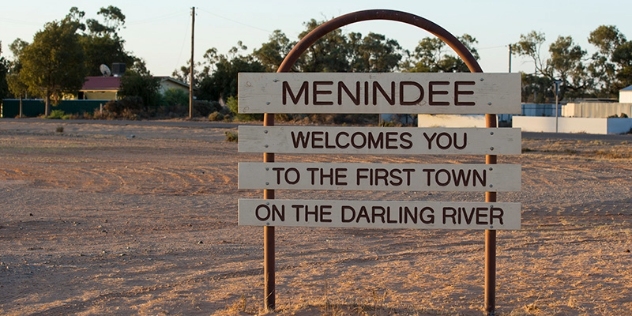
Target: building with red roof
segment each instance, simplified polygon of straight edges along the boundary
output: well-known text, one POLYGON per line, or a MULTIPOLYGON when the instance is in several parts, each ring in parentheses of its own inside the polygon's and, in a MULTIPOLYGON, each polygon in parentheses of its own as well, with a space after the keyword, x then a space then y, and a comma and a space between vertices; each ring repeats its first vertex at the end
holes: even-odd
POLYGON ((81 89, 79 90, 78 99, 107 100, 114 100, 118 99, 118 92, 120 91, 121 77, 111 76, 88 76, 86 79, 81 89))

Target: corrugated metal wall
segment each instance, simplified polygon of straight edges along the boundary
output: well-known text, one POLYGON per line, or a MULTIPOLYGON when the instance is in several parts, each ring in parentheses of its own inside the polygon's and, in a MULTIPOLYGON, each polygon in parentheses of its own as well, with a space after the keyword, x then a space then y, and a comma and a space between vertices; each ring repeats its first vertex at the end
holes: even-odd
POLYGON ((603 118, 606 118, 615 115, 619 116, 623 113, 632 119, 632 103, 570 103, 565 106, 563 115, 567 117, 603 118))

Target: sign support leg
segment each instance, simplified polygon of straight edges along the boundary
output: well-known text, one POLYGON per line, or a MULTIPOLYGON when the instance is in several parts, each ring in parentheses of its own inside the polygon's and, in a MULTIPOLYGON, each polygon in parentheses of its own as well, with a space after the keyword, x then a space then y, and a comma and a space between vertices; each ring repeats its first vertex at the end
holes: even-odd
MULTIPOLYGON (((275 226, 264 226, 264 309, 267 311, 274 311, 275 307, 275 230, 275 226)), ((264 113, 264 119, 263 126, 274 126, 274 114, 264 113)), ((274 153, 263 153, 263 162, 274 162, 274 153)), ((264 190, 263 195, 263 199, 274 199, 274 190, 264 190)))
MULTIPOLYGON (((485 304, 485 313, 489 316, 495 316, 496 274, 496 230, 486 230, 485 233, 485 286, 484 296, 485 304)), ((495 114, 485 114, 486 128, 496 128, 497 126, 495 114)), ((485 202, 497 202, 497 192, 485 192, 485 202)), ((486 155, 486 164, 497 164, 497 155, 486 155)))

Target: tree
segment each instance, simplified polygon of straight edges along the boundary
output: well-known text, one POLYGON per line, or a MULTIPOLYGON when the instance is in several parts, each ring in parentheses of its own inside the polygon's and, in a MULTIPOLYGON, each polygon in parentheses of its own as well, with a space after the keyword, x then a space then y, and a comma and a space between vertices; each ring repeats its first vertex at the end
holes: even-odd
POLYGON ((237 46, 230 49, 228 55, 218 54, 216 49, 212 48, 207 51, 204 56, 205 60, 204 69, 201 73, 201 80, 197 81, 199 83, 197 97, 202 100, 210 100, 215 101, 221 99, 225 101, 232 96, 237 96, 237 81, 239 72, 263 72, 267 69, 251 55, 242 55, 238 52, 247 50, 247 48, 240 40, 237 46))
POLYGON ((4 99, 9 93, 9 89, 7 83, 7 78, 9 70, 10 65, 9 61, 2 57, 2 49, 1 40, 0 43, 0 100, 4 99))
POLYGON ((562 87, 560 97, 576 98, 586 96, 586 92, 594 85, 594 81, 588 76, 586 69, 583 63, 584 57, 587 53, 579 45, 575 44, 570 36, 559 36, 556 41, 549 46, 550 57, 547 61, 547 65, 550 69, 550 73, 562 81, 562 87))
POLYGON ((120 62, 125 63, 127 67, 131 67, 136 59, 132 55, 125 51, 124 47, 125 41, 120 37, 118 33, 124 26, 126 17, 119 8, 112 6, 105 8, 101 8, 96 14, 102 17, 103 23, 96 19, 86 19, 84 23, 85 12, 81 11, 76 7, 72 7, 66 18, 67 19, 78 25, 78 29, 82 31, 80 41, 85 53, 85 66, 90 76, 97 76, 101 75, 99 67, 101 64, 110 65, 116 62, 120 62))
POLYGON ((370 32, 365 38, 359 33, 352 33, 348 34, 350 49, 349 48, 350 58, 350 71, 357 72, 389 72, 397 69, 402 57, 401 51, 401 47, 397 41, 392 39, 387 39, 384 35, 370 32))
POLYGON ((612 56, 612 61, 617 64, 619 70, 617 73, 616 77, 618 81, 616 86, 620 89, 632 85, 632 41, 627 41, 616 48, 612 56))
POLYGON ((252 54, 265 68, 266 72, 275 72, 292 48, 296 43, 289 40, 284 33, 279 30, 275 30, 269 38, 269 41, 263 44, 259 49, 255 49, 252 54))
POLYGON ((614 26, 609 26, 601 25, 591 32, 588 38, 588 42, 595 46, 599 50, 591 56, 592 62, 588 68, 591 75, 599 80, 600 89, 599 93, 601 96, 614 97, 618 96, 618 91, 632 84, 630 64, 632 64, 632 45, 620 31, 614 26))
MULTIPOLYGON (((401 64, 401 68, 405 71, 410 72, 470 72, 467 66, 458 56, 446 53, 446 44, 441 39, 434 37, 426 37, 421 40, 413 52, 406 51, 407 59, 401 64)), ((478 42, 475 38, 468 34, 464 34, 458 38, 470 51, 476 60, 481 59, 475 47, 478 42)))
POLYGON ((623 36, 615 26, 607 26, 601 25, 591 32, 588 38, 588 42, 593 45, 599 50, 591 56, 592 62, 587 68, 591 76, 597 80, 598 90, 597 95, 604 97, 613 96, 619 93, 616 87, 616 66, 611 59, 614 52, 617 47, 626 41, 625 36, 623 36))
MULTIPOLYGON (((546 40, 545 34, 533 31, 525 35, 520 35, 520 41, 511 45, 513 55, 520 56, 529 57, 533 60, 535 70, 533 75, 546 78, 551 82, 550 89, 553 89, 553 84, 554 80, 561 80, 560 97, 562 100, 565 96, 573 98, 583 97, 591 93, 594 86, 594 81, 588 76, 588 72, 584 62, 586 51, 573 41, 572 37, 568 36, 559 36, 554 42, 549 45, 549 58, 543 59, 541 55, 541 49, 546 40)), ((544 82, 541 80, 534 80, 540 83, 544 82)))
POLYGON ((22 102, 23 98, 26 98, 28 90, 28 86, 23 82, 23 78, 19 75, 22 68, 20 57, 23 51, 23 50, 30 44, 18 38, 8 46, 15 58, 9 64, 9 72, 6 79, 7 84, 9 92, 15 97, 19 99, 20 117, 22 116, 22 102))
POLYGON ((521 80, 522 84, 521 89, 521 101, 527 103, 544 103, 551 98, 554 98, 554 92, 551 88, 554 82, 549 78, 544 76, 540 76, 533 74, 529 74, 522 72, 521 75, 521 80))
MULTIPOLYGON (((351 70, 349 60, 350 52, 347 37, 344 36, 341 29, 336 29, 322 37, 309 47, 297 61, 292 70, 303 72, 347 72, 351 70)), ((305 23, 306 30, 299 34, 300 39, 319 26, 325 22, 312 19, 305 23)))
POLYGON ((517 43, 511 44, 511 49, 512 55, 530 57, 533 61, 535 70, 533 74, 545 76, 549 74, 549 69, 546 68, 546 63, 542 60, 541 53, 542 46, 546 40, 545 34, 536 31, 532 31, 526 35, 520 34, 520 39, 517 43))
POLYGON ((19 57, 22 67, 19 77, 33 95, 39 96, 45 99, 45 115, 49 116, 51 100, 55 103, 59 101, 65 93, 74 93, 80 89, 83 84, 85 76, 84 55, 77 33, 79 26, 67 18, 61 21, 48 22, 42 30, 36 33, 32 43, 24 48, 19 57))
POLYGON ((147 109, 150 106, 155 106, 159 105, 160 99, 159 89, 160 87, 160 79, 154 78, 148 70, 147 70, 145 62, 141 59, 137 59, 133 66, 125 72, 121 79, 121 87, 119 94, 124 97, 138 97, 142 99, 143 106, 147 109))

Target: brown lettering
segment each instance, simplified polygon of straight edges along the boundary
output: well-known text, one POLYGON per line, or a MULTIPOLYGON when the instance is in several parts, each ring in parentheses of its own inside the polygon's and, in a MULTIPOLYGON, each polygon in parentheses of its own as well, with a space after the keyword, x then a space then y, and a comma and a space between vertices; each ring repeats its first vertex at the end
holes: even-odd
POLYGON ((444 207, 443 210, 443 216, 442 216, 444 226, 446 223, 448 218, 451 218, 452 220, 452 224, 455 225, 456 225, 457 221, 456 219, 457 211, 455 208, 449 207, 444 207))
POLYGON ((479 207, 477 208, 476 209, 476 224, 481 225, 488 224, 488 221, 486 220, 484 221, 483 219, 487 218, 488 214, 484 211, 488 211, 486 207, 479 207))
POLYGON ((305 104, 306 106, 308 103, 309 86, 308 81, 304 81, 299 90, 298 95, 295 96, 291 89, 288 82, 284 81, 282 85, 282 89, 283 93, 282 100, 283 105, 287 105, 287 94, 289 94, 292 101, 295 105, 297 104, 302 94, 305 93, 305 98, 304 96, 305 104))
POLYGON ((501 208, 495 207, 491 207, 490 212, 490 224, 493 225, 494 223, 494 218, 498 219, 500 225, 504 225, 503 220, 504 210, 501 208), (498 214, 494 213, 497 212, 498 212, 498 214))
POLYGON ((400 147, 403 149, 408 149, 412 148, 413 144, 411 140, 409 138, 413 137, 412 136, 412 134, 408 132, 403 132, 405 133, 400 134, 400 139, 404 144, 400 144, 400 147))
POLYGON ((346 132, 342 132, 336 135, 336 137, 335 142, 336 140, 336 146, 338 146, 340 148, 348 148, 350 145, 348 141, 345 145, 342 145, 340 139, 341 135, 345 135, 343 136, 349 137, 349 134, 346 132))
POLYGON ((376 218, 381 218, 381 222, 384 223, 385 223, 384 214, 385 216, 386 211, 383 207, 379 206, 373 206, 372 209, 372 223, 376 223, 376 218))
POLYGON ((322 142, 323 140, 322 134, 323 136, 324 134, 324 132, 320 131, 315 131, 311 133, 312 139, 312 148, 321 148, 325 147, 321 144, 317 144, 317 142, 322 142))
POLYGON ((331 211, 327 211, 325 210, 330 209, 333 207, 330 205, 321 205, 320 208, 320 222, 332 222, 332 219, 328 217, 331 216, 331 211))
POLYGON ((399 147, 396 145, 397 141, 397 132, 386 132, 386 148, 389 149, 396 149, 399 147))
POLYGON ((429 83, 429 105, 434 106, 448 106, 450 103, 446 101, 435 101, 434 96, 437 95, 447 95, 449 91, 445 90, 435 90, 435 86, 438 85, 447 85, 451 84, 447 81, 432 81, 430 82, 429 83))
POLYGON ((400 91, 399 90, 400 96, 399 104, 405 106, 412 105, 416 105, 420 103, 423 99, 424 97, 424 90, 422 86, 418 83, 413 81, 401 81, 399 85, 400 91), (405 93, 404 92, 404 87, 406 86, 413 86, 417 88, 419 92, 419 96, 415 100, 409 101, 405 101, 404 98, 405 93))
POLYGON ((383 88, 379 83, 379 82, 375 81, 374 83, 373 81, 373 105, 377 105, 377 91, 379 90, 384 98, 385 98, 388 104, 393 105, 395 104, 395 83, 393 80, 391 83, 391 96, 389 97, 386 92, 383 88))
POLYGON ((356 91, 354 96, 346 85, 345 85, 343 81, 339 81, 338 84, 338 105, 342 105, 342 93, 343 89, 345 91, 347 95, 355 105, 360 105, 360 82, 356 80, 356 91))
POLYGON ((334 105, 333 101, 319 101, 318 99, 318 95, 331 95, 333 92, 330 90, 319 90, 319 86, 323 85, 330 86, 328 85, 333 85, 333 81, 314 81, 313 84, 313 104, 316 105, 334 105))
POLYGON ((474 95, 474 91, 469 90, 465 91, 458 89, 462 85, 475 85, 475 81, 456 81, 454 84, 454 104, 457 106, 474 106, 476 102, 472 102, 460 101, 459 99, 459 95, 474 95))

